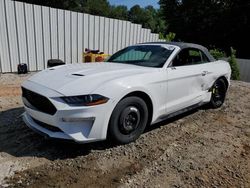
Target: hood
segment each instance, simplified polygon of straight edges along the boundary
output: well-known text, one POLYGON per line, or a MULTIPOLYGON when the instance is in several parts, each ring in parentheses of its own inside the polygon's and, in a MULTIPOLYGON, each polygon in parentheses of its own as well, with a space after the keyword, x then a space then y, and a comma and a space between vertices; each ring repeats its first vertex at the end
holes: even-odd
POLYGON ((72 95, 78 95, 91 94, 91 92, 106 82, 123 77, 126 77, 132 75, 141 74, 154 71, 153 68, 144 67, 132 65, 115 63, 110 63, 107 62, 103 63, 85 63, 75 64, 60 66, 44 70, 40 72, 29 78, 29 81, 34 82, 41 85, 56 91, 62 94, 67 96, 72 95))

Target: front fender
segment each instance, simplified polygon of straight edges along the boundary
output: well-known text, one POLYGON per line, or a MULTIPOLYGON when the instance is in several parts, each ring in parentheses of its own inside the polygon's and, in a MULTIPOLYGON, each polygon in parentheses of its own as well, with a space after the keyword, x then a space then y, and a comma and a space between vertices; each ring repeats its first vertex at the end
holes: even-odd
POLYGON ((153 80, 152 78, 150 82, 144 79, 139 78, 135 79, 126 79, 114 80, 105 84, 93 91, 93 94, 100 94, 107 97, 111 99, 115 109, 115 107, 119 101, 129 94, 135 92, 142 92, 148 95, 150 98, 152 102, 153 108, 152 121, 156 120, 158 116, 165 113, 165 103, 166 97, 163 97, 166 92, 166 84, 157 80, 151 81, 153 80))

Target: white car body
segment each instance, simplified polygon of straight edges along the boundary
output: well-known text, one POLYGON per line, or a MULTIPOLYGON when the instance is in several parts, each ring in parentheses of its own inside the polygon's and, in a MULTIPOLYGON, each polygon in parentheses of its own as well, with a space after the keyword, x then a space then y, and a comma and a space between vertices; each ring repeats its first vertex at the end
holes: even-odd
MULTIPOLYGON (((57 111, 53 115, 42 112, 28 105, 24 105, 25 111, 23 118, 26 124, 31 128, 52 138, 68 139, 80 143, 84 143, 102 140, 106 139, 109 122, 112 113, 118 102, 126 96, 134 92, 138 92, 146 94, 150 98, 152 105, 152 116, 150 125, 160 121, 169 115, 194 105, 199 105, 210 102, 211 94, 209 90, 217 79, 221 77, 225 78, 229 84, 231 72, 230 65, 226 62, 221 60, 203 64, 190 66, 174 67, 169 66, 176 55, 182 49, 178 45, 162 43, 150 43, 149 45, 160 45, 165 48, 173 49, 173 52, 162 68, 152 68, 133 65, 114 63, 87 63, 66 65, 47 69, 36 74, 23 83, 22 87, 47 98, 55 107, 57 111), (88 95, 90 94, 98 94, 109 98, 108 103, 95 106, 71 106, 65 103, 60 97, 67 96, 88 95)), ((27 104, 27 100, 23 97, 24 103, 27 104)))

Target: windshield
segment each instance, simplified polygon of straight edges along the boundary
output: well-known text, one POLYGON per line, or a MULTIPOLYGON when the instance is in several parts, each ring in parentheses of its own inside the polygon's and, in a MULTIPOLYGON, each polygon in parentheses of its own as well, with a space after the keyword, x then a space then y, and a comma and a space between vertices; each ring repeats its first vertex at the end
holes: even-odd
POLYGON ((110 57, 108 61, 112 63, 123 63, 148 67, 152 67, 159 68, 163 67, 165 63, 171 54, 172 54, 173 50, 169 50, 161 46, 155 45, 143 45, 139 46, 134 46, 128 47, 120 51, 119 51, 110 57))

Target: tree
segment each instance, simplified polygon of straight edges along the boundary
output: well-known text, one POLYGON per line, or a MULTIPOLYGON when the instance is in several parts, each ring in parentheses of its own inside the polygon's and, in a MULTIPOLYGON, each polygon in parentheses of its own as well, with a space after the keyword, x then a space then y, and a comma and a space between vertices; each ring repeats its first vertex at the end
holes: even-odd
POLYGON ((144 8, 142 8, 138 5, 136 5, 132 7, 129 12, 129 21, 134 22, 132 23, 143 24, 141 25, 145 28, 150 28, 152 31, 153 32, 157 33, 162 32, 166 29, 166 25, 165 23, 160 16, 160 14, 159 10, 157 10, 152 6, 148 6, 144 8))
POLYGON ((59 0, 17 0, 15 1, 27 2, 25 3, 35 4, 39 5, 52 7, 55 8, 66 9, 74 11, 83 12, 96 15, 103 16, 109 16, 110 10, 110 5, 108 1, 106 0, 63 0, 65 1, 59 0))
POLYGON ((145 17, 143 9, 138 5, 136 5, 132 7, 129 12, 129 20, 134 23, 143 23, 144 19, 144 15, 145 17))
POLYGON ((208 46, 214 46, 221 49, 226 50, 229 55, 230 51, 230 46, 233 46, 238 49, 238 55, 242 57, 250 57, 250 54, 245 46, 249 45, 250 39, 249 35, 250 31, 250 0, 226 0, 222 1, 218 0, 202 0, 198 1, 194 0, 160 0, 161 14, 164 19, 168 21, 168 26, 165 32, 166 33, 171 31, 177 34, 178 38, 184 41, 198 43, 208 46))
POLYGON ((80 11, 82 4, 83 4, 88 0, 63 0, 65 1, 57 0, 26 0, 16 0, 14 1, 19 1, 27 3, 39 5, 52 7, 55 8, 63 9, 67 9, 75 11, 80 11))
POLYGON ((133 6, 130 10, 125 6, 111 6, 107 0, 63 0, 65 1, 59 0, 42 0, 44 1, 38 0, 15 0, 20 1, 28 3, 40 5, 47 6, 55 8, 65 9, 75 11, 82 12, 94 15, 107 17, 124 20, 127 20, 137 24, 141 24, 144 28, 148 28, 152 30, 152 32, 158 33, 161 32, 165 32, 166 28, 166 22, 162 19, 160 15, 160 11, 156 9, 152 6, 148 6, 144 8, 142 8, 138 5, 133 6))
POLYGON ((148 20, 148 28, 151 28, 152 32, 159 33, 161 33, 165 31, 167 26, 166 27, 166 23, 161 17, 160 11, 156 9, 152 6, 147 6, 146 8, 145 6, 145 11, 147 11, 149 15, 151 15, 149 19, 148 20))
POLYGON ((236 58, 236 50, 234 50, 231 46, 230 51, 231 49, 231 54, 228 60, 230 64, 232 72, 231 77, 232 80, 239 80, 240 78, 240 72, 238 64, 236 58))
POLYGON ((174 41, 174 40, 176 36, 176 34, 171 32, 169 33, 166 35, 165 35, 161 33, 159 34, 159 38, 162 39, 167 40, 165 41, 170 42, 174 41))
POLYGON ((86 0, 83 4, 82 12, 88 13, 94 15, 103 16, 108 17, 110 14, 110 10, 111 8, 109 2, 106 0, 86 0))
POLYGON ((113 6, 111 7, 110 16, 112 18, 124 20, 128 20, 128 8, 125 6, 113 6))

